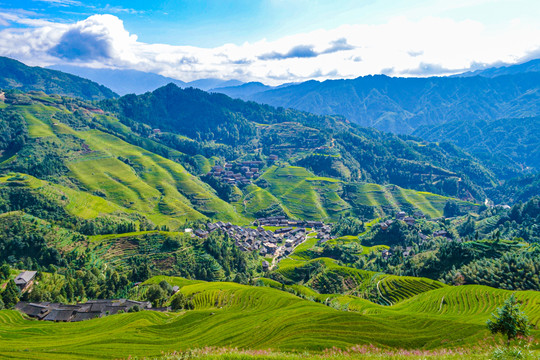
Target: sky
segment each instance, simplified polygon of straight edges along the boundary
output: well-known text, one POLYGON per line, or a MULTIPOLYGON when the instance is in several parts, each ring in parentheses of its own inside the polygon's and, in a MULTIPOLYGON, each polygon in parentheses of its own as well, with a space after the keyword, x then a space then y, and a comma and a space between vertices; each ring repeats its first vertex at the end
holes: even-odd
POLYGON ((75 0, 0 0, 0 56, 7 56, 33 66, 74 65, 96 68, 130 69, 155 73, 185 81, 207 78, 234 79, 245 81, 258 81, 272 85, 290 82, 347 78, 377 74, 392 76, 442 76, 507 64, 519 63, 540 57, 540 1, 534 0, 242 0, 111 1, 75 0))

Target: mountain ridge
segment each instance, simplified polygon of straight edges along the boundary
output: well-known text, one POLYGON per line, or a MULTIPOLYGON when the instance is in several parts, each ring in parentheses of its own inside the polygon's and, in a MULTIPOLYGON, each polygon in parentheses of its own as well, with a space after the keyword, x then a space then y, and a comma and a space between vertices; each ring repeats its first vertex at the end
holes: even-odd
POLYGON ((117 97, 118 95, 106 87, 95 82, 70 74, 59 71, 38 67, 31 67, 11 58, 4 57, 0 57, 0 89, 14 89, 24 91, 42 91, 48 94, 57 94, 81 98, 89 100, 101 100, 107 98, 117 97))

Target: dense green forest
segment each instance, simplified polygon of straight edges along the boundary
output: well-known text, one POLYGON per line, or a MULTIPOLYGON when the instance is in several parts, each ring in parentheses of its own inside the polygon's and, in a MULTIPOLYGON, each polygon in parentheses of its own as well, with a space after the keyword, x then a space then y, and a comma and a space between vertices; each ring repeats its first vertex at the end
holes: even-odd
POLYGON ((524 172, 538 172, 540 165, 540 118, 536 117, 489 120, 477 120, 471 119, 454 121, 435 126, 423 126, 416 130, 413 134, 427 140, 438 142, 444 141, 451 142, 482 160, 501 179, 506 179, 520 175, 524 172))

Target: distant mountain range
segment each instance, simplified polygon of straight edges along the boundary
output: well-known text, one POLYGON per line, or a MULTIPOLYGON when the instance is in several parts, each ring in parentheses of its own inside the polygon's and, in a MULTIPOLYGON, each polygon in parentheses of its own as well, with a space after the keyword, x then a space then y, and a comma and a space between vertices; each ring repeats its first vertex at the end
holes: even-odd
MULTIPOLYGON (((273 89, 248 95, 236 94, 241 98, 271 105, 297 109, 323 115, 338 114, 359 125, 397 133, 409 134, 419 127, 425 125, 436 125, 459 119, 492 119, 531 116, 540 115, 540 73, 532 72, 488 78, 479 76, 456 78, 441 77, 423 78, 393 78, 382 75, 361 77, 353 80, 311 81, 278 89, 273 89)), ((227 94, 234 95, 234 89, 221 90, 227 94)))
POLYGON ((153 90, 171 83, 183 88, 188 87, 192 87, 207 91, 214 88, 238 86, 244 84, 239 80, 225 80, 209 78, 210 79, 201 79, 190 82, 186 82, 157 74, 133 70, 107 69, 96 69, 84 67, 65 65, 55 65, 48 68, 72 74, 92 80, 109 88, 120 95, 124 95, 133 93, 140 94, 153 90))
POLYGON ((491 77, 489 78, 505 75, 513 75, 522 73, 533 72, 540 72, 540 59, 536 59, 521 64, 489 68, 484 70, 480 70, 454 75, 454 77, 465 77, 476 76, 491 77))
POLYGON ((39 67, 30 67, 18 61, 5 57, 0 57, 0 89, 17 89, 24 92, 31 91, 42 91, 49 94, 57 94, 81 98, 89 100, 99 100, 109 98, 117 97, 118 95, 106 87, 95 82, 67 73, 39 67))
POLYGON ((275 88, 271 88, 259 83, 250 83, 239 86, 211 90, 246 100, 250 100, 275 106, 288 107, 323 115, 338 114, 360 125, 390 132, 409 134, 421 126, 439 125, 450 121, 468 119, 482 119, 515 118, 539 115, 540 60, 534 60, 527 63, 511 66, 484 70, 452 77, 406 78, 392 78, 384 75, 366 76, 348 80, 311 81, 275 88))
MULTIPOLYGON (((72 73, 89 79, 109 87, 113 92, 92 82, 90 86, 80 86, 80 91, 73 90, 78 86, 65 85, 63 94, 78 96, 88 99, 100 99, 116 96, 113 91, 121 95, 130 93, 141 94, 171 83, 183 88, 192 87, 207 91, 225 94, 234 98, 253 101, 279 107, 292 108, 321 115, 340 115, 357 124, 395 133, 410 134, 420 127, 437 126, 448 122, 467 120, 487 120, 528 117, 540 115, 540 60, 534 60, 527 63, 472 72, 450 77, 408 78, 392 78, 384 75, 366 76, 348 80, 311 81, 274 87, 258 82, 243 83, 237 80, 201 79, 189 83, 159 75, 132 70, 95 69, 73 66, 53 66, 54 69, 72 73)), ((60 93, 58 84, 53 81, 38 81, 32 85, 30 80, 14 79, 20 71, 14 70, 12 75, 4 76, 2 87, 60 93)), ((75 79, 79 82, 83 79, 59 72, 52 73, 50 69, 30 68, 57 79, 75 79)), ((24 64, 5 58, 4 62, 10 62, 20 67, 24 64)), ((10 74, 9 70, 5 69, 4 74, 10 74)))

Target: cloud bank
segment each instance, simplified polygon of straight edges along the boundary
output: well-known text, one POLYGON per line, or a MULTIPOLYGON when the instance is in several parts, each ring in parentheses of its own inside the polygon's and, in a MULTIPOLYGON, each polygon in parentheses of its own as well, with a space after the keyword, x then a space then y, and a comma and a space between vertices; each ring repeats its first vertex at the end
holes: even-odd
POLYGON ((125 29, 122 20, 113 15, 94 15, 76 23, 64 24, 33 18, 31 14, 2 12, 0 16, 0 23, 8 27, 0 32, 0 55, 15 58, 31 65, 65 64, 137 70, 156 73, 186 81, 209 77, 247 81, 260 81, 271 84, 312 79, 320 80, 342 78, 352 78, 364 75, 385 73, 394 76, 420 76, 447 75, 503 63, 513 63, 529 59, 540 52, 540 24, 524 24, 516 21, 503 25, 497 33, 487 30, 481 23, 468 20, 458 21, 442 18, 425 18, 415 22, 400 16, 380 25, 345 25, 329 30, 321 30, 289 36, 273 41, 262 39, 256 42, 239 44, 227 44, 214 48, 143 43, 125 29))

